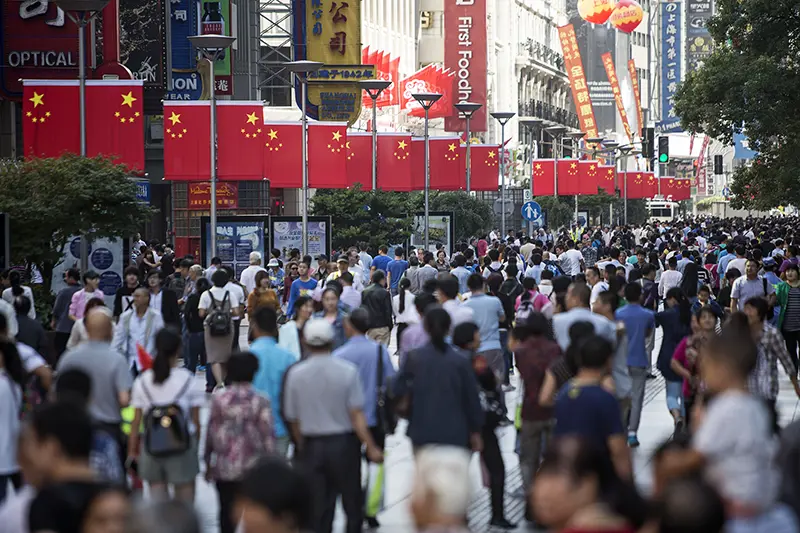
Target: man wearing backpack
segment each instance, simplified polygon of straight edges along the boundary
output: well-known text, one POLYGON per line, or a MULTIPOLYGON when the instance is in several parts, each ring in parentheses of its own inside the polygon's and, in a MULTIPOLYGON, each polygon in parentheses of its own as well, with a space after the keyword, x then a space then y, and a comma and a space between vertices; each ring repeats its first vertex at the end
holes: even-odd
POLYGON ((114 334, 112 345, 113 349, 124 355, 134 376, 142 372, 142 362, 139 356, 140 349, 152 357, 155 353, 155 339, 157 332, 164 327, 164 322, 160 313, 150 306, 150 292, 144 287, 134 290, 133 299, 133 309, 124 312, 121 316, 114 334))

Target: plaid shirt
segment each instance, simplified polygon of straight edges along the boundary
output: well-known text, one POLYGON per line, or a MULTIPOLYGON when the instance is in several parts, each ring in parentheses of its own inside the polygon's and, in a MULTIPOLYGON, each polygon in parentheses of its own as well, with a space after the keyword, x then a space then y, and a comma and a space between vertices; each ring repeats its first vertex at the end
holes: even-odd
POLYGON ((751 392, 763 398, 773 400, 777 398, 779 391, 778 372, 777 363, 779 359, 788 376, 796 375, 796 369, 787 349, 781 333, 774 327, 765 323, 761 337, 758 342, 758 357, 756 367, 749 377, 749 387, 751 392))

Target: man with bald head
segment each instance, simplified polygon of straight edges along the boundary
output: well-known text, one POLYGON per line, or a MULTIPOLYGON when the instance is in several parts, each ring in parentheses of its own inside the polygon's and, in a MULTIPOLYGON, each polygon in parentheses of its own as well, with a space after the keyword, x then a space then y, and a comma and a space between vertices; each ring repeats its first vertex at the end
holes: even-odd
POLYGON ((111 311, 104 307, 91 309, 85 319, 88 341, 66 352, 60 360, 57 369, 59 373, 74 369, 79 370, 90 376, 92 385, 91 394, 88 405, 89 413, 100 427, 114 437, 118 442, 122 443, 121 425, 122 419, 120 411, 129 404, 132 379, 127 362, 122 354, 112 348, 111 342, 113 333, 111 311))
POLYGON ((113 338, 112 345, 115 350, 122 354, 134 376, 138 375, 142 370, 138 355, 139 347, 143 348, 150 356, 155 357, 155 335, 164 327, 164 321, 160 312, 151 306, 151 292, 146 288, 142 287, 135 290, 133 294, 133 308, 124 312, 121 316, 113 338))

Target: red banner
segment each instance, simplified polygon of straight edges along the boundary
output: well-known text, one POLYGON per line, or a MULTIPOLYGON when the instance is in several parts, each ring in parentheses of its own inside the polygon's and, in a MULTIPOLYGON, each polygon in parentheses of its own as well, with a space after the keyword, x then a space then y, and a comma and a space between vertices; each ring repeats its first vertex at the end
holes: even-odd
POLYGON ((471 178, 470 189, 476 191, 498 191, 499 161, 499 147, 495 145, 470 145, 470 156, 471 178))
POLYGON ((217 170, 219 179, 240 180, 260 180, 264 178, 263 159, 263 152, 266 134, 264 130, 263 103, 258 101, 219 101, 217 109, 217 170))
POLYGON ((630 59, 627 64, 633 90, 636 106, 639 128, 639 134, 640 138, 643 137, 643 128, 645 127, 644 123, 639 80, 634 59, 630 59))
POLYGON ((632 144, 634 140, 634 136, 630 126, 626 110, 625 109, 621 94, 619 82, 616 72, 614 62, 611 53, 608 52, 601 55, 601 59, 612 89, 612 93, 614 97, 624 130, 632 144))
POLYGON ((597 182, 597 186, 608 194, 615 194, 615 176, 614 167, 609 165, 601 165, 598 167, 597 182))
POLYGON ((706 188, 706 157, 710 139, 709 135, 705 135, 704 138, 699 155, 696 162, 697 164, 695 175, 694 185, 698 188, 698 194, 705 194, 706 188))
POLYGON ((440 138, 430 139, 430 188, 442 191, 456 191, 464 188, 465 182, 465 159, 464 150, 458 138, 440 138))
POLYGON ((263 152, 264 162, 264 177, 270 180, 270 188, 298 188, 302 186, 302 128, 300 123, 270 123, 264 125, 264 148, 263 152))
POLYGON ((210 102, 206 101, 196 102, 164 102, 164 174, 166 179, 184 181, 200 181, 210 179, 210 102))
POLYGON ((79 112, 78 108, 79 90, 77 81, 48 81, 27 81, 24 85, 24 92, 22 110, 22 120, 24 155, 28 157, 57 157, 65 152, 80 153, 79 112))
POLYGON ((661 185, 661 194, 667 199, 674 201, 688 200, 691 196, 691 179, 679 179, 671 177, 664 177, 660 179, 661 185))
POLYGON ((400 81, 400 109, 407 111, 410 116, 424 117, 424 109, 412 96, 416 93, 436 93, 444 95, 429 109, 429 118, 440 118, 449 116, 452 111, 452 105, 456 102, 452 100, 455 75, 451 72, 446 72, 436 65, 429 65, 400 81))
POLYGON ((557 162, 557 191, 559 196, 569 196, 579 194, 580 171, 579 164, 579 160, 575 159, 564 159, 557 162))
POLYGON ((574 28, 572 23, 558 28, 566 69, 569 79, 576 111, 578 115, 582 132, 586 132, 586 138, 598 138, 598 132, 580 53, 574 28))
POLYGON ((86 133, 87 155, 91 157, 98 154, 113 157, 115 163, 123 164, 136 173, 143 173, 145 167, 143 89, 143 82, 135 80, 89 80, 86 89, 86 133))
POLYGON ((412 152, 413 146, 411 135, 403 133, 387 133, 378 135, 378 187, 383 190, 390 191, 404 191, 421 190, 424 186, 424 148, 422 157, 423 164, 421 165, 423 173, 415 176, 411 173, 414 166, 416 154, 412 152))
POLYGON ((578 194, 585 195, 594 195, 598 194, 598 188, 597 184, 599 171, 598 172, 599 163, 593 160, 581 161, 579 164, 580 173, 579 174, 578 194))
MULTIPOLYGON (((209 182, 199 182, 188 185, 188 208, 191 210, 201 210, 210 209, 211 203, 211 188, 209 182)), ((216 193, 216 201, 218 209, 225 209, 232 210, 238 208, 238 183, 234 182, 217 182, 216 193)))
MULTIPOLYGON (((456 93, 452 103, 469 101, 484 104, 473 116, 470 123, 472 132, 487 132, 487 18, 486 1, 444 0, 444 51, 445 67, 456 74, 456 93)), ((460 132, 463 128, 463 122, 451 105, 445 121, 445 131, 460 132)))
POLYGON ((532 180, 533 196, 547 196, 555 194, 555 161, 552 159, 538 159, 533 161, 533 173, 532 180))
POLYGON ((346 166, 348 187, 352 187, 359 183, 362 190, 371 190, 372 158, 372 135, 361 133, 349 133, 347 137, 346 148, 347 146, 347 159, 346 166))

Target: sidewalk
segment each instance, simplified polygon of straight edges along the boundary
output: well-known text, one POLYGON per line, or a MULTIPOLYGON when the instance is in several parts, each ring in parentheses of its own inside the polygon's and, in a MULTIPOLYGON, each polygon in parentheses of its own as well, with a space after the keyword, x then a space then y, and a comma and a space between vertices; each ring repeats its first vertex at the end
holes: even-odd
MULTIPOLYGON (((409 508, 409 500, 413 479, 413 457, 410 442, 405 436, 405 424, 403 421, 394 435, 386 439, 386 471, 387 481, 384 511, 378 517, 381 524, 380 533, 407 533, 413 531, 413 523, 409 508)), ((635 478, 638 486, 645 492, 649 491, 652 480, 650 465, 652 454, 659 445, 671 436, 673 429, 672 419, 666 408, 665 388, 663 378, 658 377, 647 382, 645 401, 639 433, 640 448, 633 450, 635 478)), ((519 524, 518 531, 527 531, 523 518, 524 512, 524 500, 512 496, 521 486, 518 458, 514 451, 516 434, 513 426, 498 429, 498 434, 507 472, 506 493, 506 518, 519 524)), ((472 464, 472 482, 475 494, 469 513, 470 528, 474 531, 483 531, 487 529, 490 516, 488 489, 482 487, 479 462, 476 455, 472 464)), ((196 509, 202 518, 205 532, 217 533, 217 498, 215 489, 200 476, 197 481, 196 509)), ((781 424, 786 425, 797 418, 800 404, 790 383, 784 378, 777 404, 781 418, 781 424)), ((339 507, 333 531, 344 531, 345 517, 339 507)), ((517 392, 513 391, 507 394, 508 407, 512 411, 517 402, 517 392)), ((241 346, 247 346, 247 327, 243 323, 241 331, 241 346)), ((657 329, 656 354, 660 344, 661 332, 657 329)), ((202 414, 204 432, 207 416, 207 408, 202 414)), ((197 387, 204 387, 203 379, 198 376, 197 387)), ((396 346, 393 335, 391 349, 396 346)), ((512 383, 516 384, 516 377, 512 377, 512 383)))

